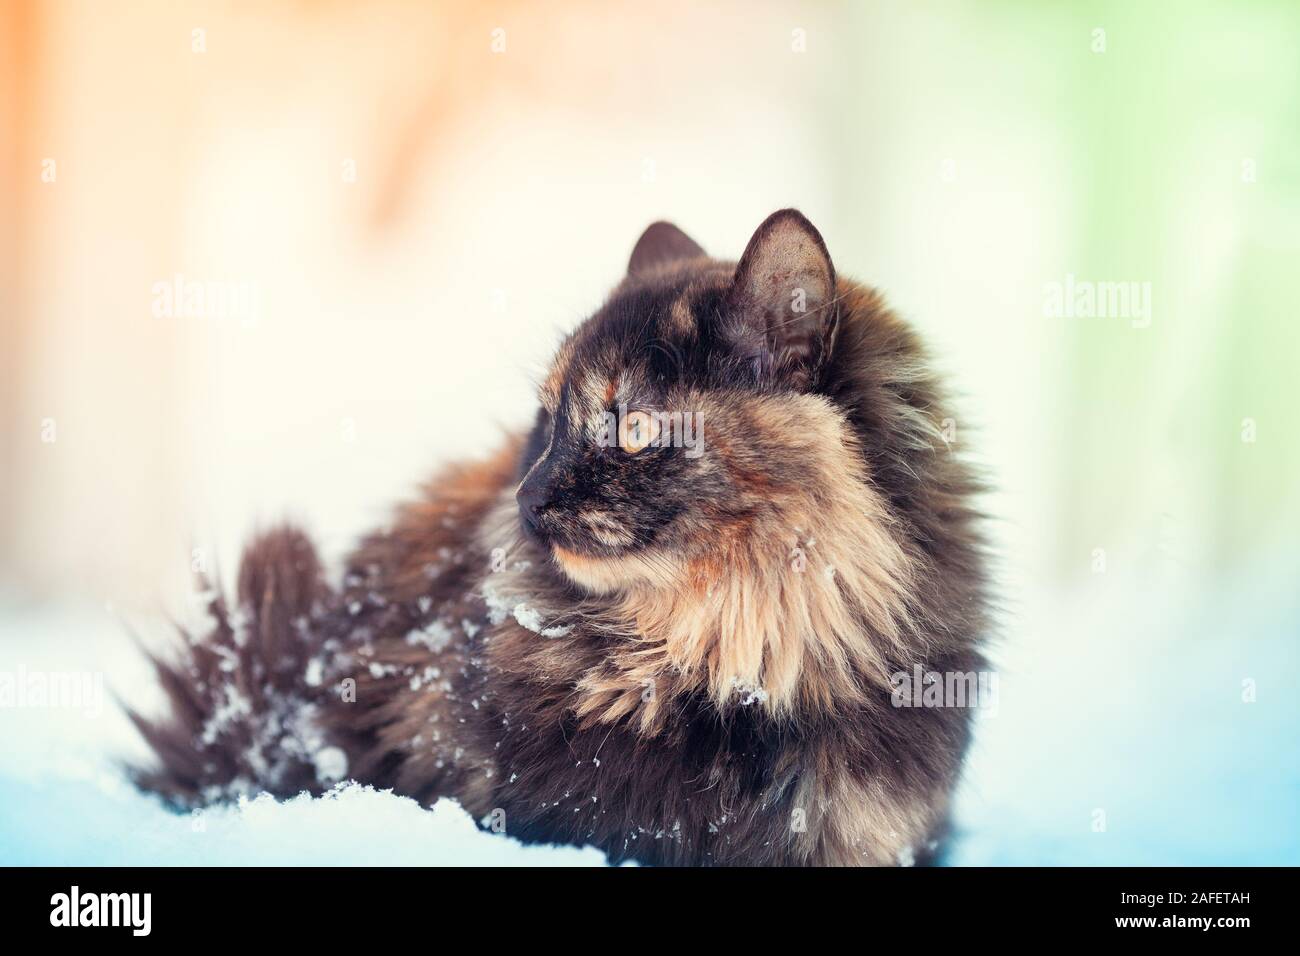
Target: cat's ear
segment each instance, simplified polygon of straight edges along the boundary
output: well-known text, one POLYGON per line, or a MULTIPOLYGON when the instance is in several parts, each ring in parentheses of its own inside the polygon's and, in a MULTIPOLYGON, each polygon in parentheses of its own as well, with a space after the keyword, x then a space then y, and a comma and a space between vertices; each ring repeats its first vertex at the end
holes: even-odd
POLYGON ((799 211, 786 208, 769 216, 754 233, 739 263, 724 305, 724 331, 742 361, 760 381, 772 381, 800 389, 812 384, 833 348, 837 322, 834 268, 820 233, 799 211))
POLYGON ((659 220, 648 227, 635 245, 628 266, 628 275, 641 276, 677 261, 703 257, 707 255, 702 248, 673 224, 659 220))

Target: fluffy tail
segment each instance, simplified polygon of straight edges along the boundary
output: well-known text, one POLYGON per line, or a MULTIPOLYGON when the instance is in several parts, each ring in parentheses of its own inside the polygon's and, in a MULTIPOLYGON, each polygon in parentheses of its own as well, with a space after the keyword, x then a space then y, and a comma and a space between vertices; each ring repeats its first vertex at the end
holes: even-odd
POLYGON ((129 710, 130 717, 157 756, 157 766, 131 768, 136 784, 159 793, 176 806, 191 807, 264 791, 280 796, 320 790, 346 774, 346 757, 328 742, 317 724, 324 660, 319 628, 333 596, 312 543, 300 530, 286 526, 262 534, 247 547, 240 565, 235 607, 215 591, 206 607, 213 623, 204 635, 179 628, 186 645, 172 660, 149 654, 168 701, 168 714, 153 720, 129 710))

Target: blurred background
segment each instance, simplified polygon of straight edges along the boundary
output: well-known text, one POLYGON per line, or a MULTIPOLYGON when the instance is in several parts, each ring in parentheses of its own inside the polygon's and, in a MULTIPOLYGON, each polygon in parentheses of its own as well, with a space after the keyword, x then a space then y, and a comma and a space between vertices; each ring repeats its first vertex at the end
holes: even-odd
MULTIPOLYGON (((285 516, 304 522, 334 559, 441 461, 485 450, 531 414, 535 381, 559 336, 601 303, 645 224, 667 217, 720 257, 737 258, 755 226, 776 207, 798 206, 821 228, 839 271, 879 287, 927 339, 959 396, 956 444, 983 463, 996 489, 987 500, 999 561, 1001 706, 984 718, 960 802, 956 863, 1299 863, 1300 457, 1296 268, 1300 252, 1300 11, 1294 3, 710 3, 122 2, 0 0, 0 668, 95 669, 129 695, 150 690, 126 631, 149 636, 186 611, 195 562, 227 570, 250 530, 285 516), (1149 309, 1106 315, 1053 306, 1058 291, 1129 282, 1149 294, 1149 309)), ((0 806, 32 805, 55 753, 71 760, 137 744, 111 707, 96 722, 18 708, 0 712, 0 806)), ((50 862, 14 825, 0 856, 50 862)))

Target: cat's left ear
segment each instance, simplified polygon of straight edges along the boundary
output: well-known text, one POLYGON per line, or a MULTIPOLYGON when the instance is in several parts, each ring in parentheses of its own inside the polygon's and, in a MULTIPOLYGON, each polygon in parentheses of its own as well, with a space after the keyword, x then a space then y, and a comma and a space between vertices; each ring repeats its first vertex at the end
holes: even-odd
POLYGON ((645 275, 671 263, 707 256, 705 251, 676 226, 665 221, 658 221, 649 226, 642 235, 633 249, 628 266, 628 274, 634 276, 645 275))
POLYGON ((797 388, 810 386, 832 351, 837 323, 834 268, 820 232, 798 210, 784 209, 773 214, 758 227, 740 260, 724 306, 725 330, 741 359, 759 379, 797 388))

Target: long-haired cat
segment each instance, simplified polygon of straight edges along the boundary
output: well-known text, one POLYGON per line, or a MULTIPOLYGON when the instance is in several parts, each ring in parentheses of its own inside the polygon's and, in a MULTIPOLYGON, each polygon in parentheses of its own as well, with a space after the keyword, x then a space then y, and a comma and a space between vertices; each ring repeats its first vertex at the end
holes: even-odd
POLYGON ((973 476, 940 434, 949 411, 921 345, 874 291, 837 276, 819 232, 796 210, 781 210, 759 226, 738 264, 714 260, 675 226, 657 222, 644 233, 610 299, 563 342, 541 387, 534 427, 481 462, 448 467, 355 550, 338 585, 329 584, 308 538, 290 527, 266 532, 246 550, 234 599, 212 598, 212 630, 190 636, 178 660, 155 662, 171 706, 164 719, 134 718, 160 760, 139 782, 184 807, 263 790, 286 796, 352 779, 428 802, 451 795, 477 817, 521 840, 597 845, 613 859, 662 864, 886 864, 934 857, 971 730, 968 706, 900 707, 897 674, 978 672, 988 607, 973 476))

